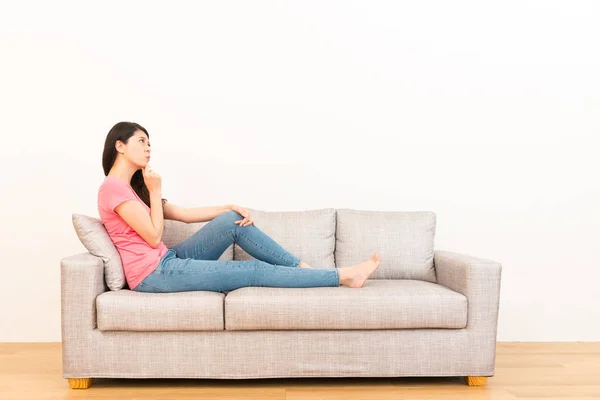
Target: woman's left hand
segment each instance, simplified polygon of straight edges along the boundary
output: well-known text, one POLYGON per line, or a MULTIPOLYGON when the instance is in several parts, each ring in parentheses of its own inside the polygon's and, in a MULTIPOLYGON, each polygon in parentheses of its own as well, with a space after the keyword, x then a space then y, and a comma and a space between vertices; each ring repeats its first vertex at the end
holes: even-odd
POLYGON ((250 216, 250 215, 247 209, 243 207, 236 205, 232 205, 232 210, 235 211, 244 217, 242 220, 235 221, 236 225, 238 222, 240 226, 244 226, 252 224, 254 224, 254 222, 250 216))

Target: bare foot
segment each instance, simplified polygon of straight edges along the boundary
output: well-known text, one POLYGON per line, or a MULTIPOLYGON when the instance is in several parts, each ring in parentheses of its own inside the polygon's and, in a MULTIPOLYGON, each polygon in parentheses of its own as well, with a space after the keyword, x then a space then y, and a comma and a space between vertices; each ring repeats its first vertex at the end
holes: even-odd
POLYGON ((340 269, 340 280, 342 285, 354 288, 361 288, 370 275, 379 267, 381 259, 379 253, 374 253, 369 259, 353 266, 340 269))

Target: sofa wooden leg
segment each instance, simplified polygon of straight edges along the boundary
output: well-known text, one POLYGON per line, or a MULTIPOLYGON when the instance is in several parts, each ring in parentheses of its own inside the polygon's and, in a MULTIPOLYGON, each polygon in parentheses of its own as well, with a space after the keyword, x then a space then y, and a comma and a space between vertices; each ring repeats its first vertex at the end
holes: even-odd
POLYGON ((466 384, 470 386, 485 386, 487 381, 487 377, 483 376, 466 376, 465 379, 466 384))
POLYGON ((75 389, 85 389, 89 388, 92 382, 92 378, 68 378, 68 380, 70 388, 75 389))

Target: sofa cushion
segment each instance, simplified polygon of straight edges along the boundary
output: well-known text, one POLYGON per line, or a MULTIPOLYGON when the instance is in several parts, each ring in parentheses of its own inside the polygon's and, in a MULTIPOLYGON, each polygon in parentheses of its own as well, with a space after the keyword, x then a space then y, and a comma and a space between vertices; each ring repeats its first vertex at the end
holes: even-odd
POLYGON ((194 291, 167 293, 147 293, 128 290, 108 291, 101 294, 96 298, 97 318, 97 326, 100 331, 116 330, 133 331, 211 331, 224 329, 223 314, 223 300, 225 295, 219 292, 205 291, 194 291))
POLYGON ((323 329, 391 329, 414 328, 465 328, 467 321, 467 300, 465 296, 439 284, 417 280, 368 280, 362 288, 334 287, 297 288, 245 287, 230 291, 225 298, 225 330, 290 330, 323 329))
POLYGON ((379 252, 381 256, 381 264, 369 279, 412 279, 430 282, 436 282, 436 278, 433 260, 434 256, 434 240, 436 225, 436 216, 434 212, 422 211, 407 212, 354 210, 350 209, 337 209, 337 219, 335 256, 336 268, 345 267, 359 263, 369 258, 374 252, 379 252))
POLYGON ((100 218, 81 214, 72 213, 72 222, 77 235, 80 241, 87 250, 93 255, 103 259, 104 267, 104 275, 105 281, 110 290, 117 291, 124 288, 129 289, 125 276, 120 255, 100 218))
MULTIPOLYGON (((335 268, 334 256, 335 238, 335 209, 331 208, 302 211, 265 211, 247 208, 251 217, 254 221, 254 225, 278 243, 285 249, 298 257, 303 261, 316 268, 335 268)), ((251 260, 256 258, 251 256, 236 243, 234 247, 234 260, 251 260)))

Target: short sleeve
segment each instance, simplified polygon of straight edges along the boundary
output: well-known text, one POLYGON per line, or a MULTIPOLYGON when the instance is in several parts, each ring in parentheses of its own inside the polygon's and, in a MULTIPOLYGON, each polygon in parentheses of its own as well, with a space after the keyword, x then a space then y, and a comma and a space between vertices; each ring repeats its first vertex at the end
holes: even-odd
POLYGON ((138 200, 135 194, 130 188, 123 185, 113 185, 115 184, 104 187, 102 195, 104 200, 104 205, 107 210, 114 211, 115 207, 128 200, 138 200))

